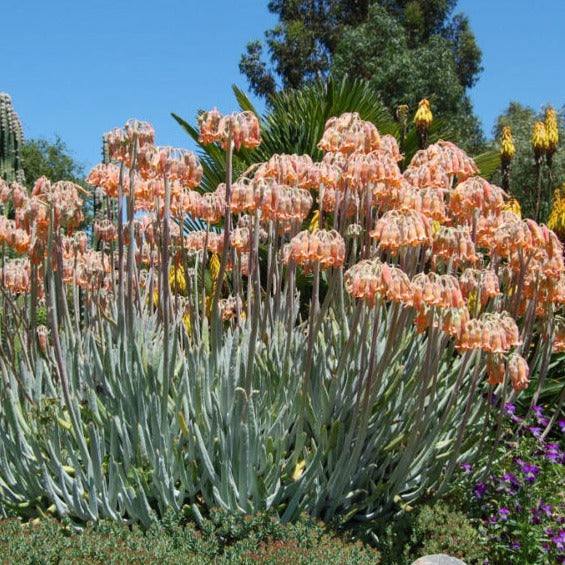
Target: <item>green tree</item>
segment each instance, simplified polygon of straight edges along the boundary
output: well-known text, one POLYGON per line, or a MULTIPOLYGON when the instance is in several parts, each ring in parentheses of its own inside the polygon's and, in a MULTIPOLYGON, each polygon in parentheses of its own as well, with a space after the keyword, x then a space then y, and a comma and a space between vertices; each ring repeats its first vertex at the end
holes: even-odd
POLYGON ((39 177, 44 176, 53 182, 64 180, 69 180, 84 185, 83 181, 84 173, 84 165, 76 161, 71 155, 67 146, 58 135, 53 142, 43 138, 27 140, 22 149, 22 155, 23 167, 25 174, 26 183, 30 188, 39 177))
MULTIPOLYGON (((346 28, 334 52, 331 68, 336 77, 347 75, 357 78, 366 78, 379 94, 385 105, 392 110, 400 104, 407 104, 414 109, 421 98, 431 98, 434 115, 439 116, 450 122, 455 131, 455 140, 468 151, 475 152, 480 149, 483 139, 479 122, 472 112, 470 101, 466 93, 466 84, 460 82, 459 74, 463 72, 458 67, 450 39, 440 34, 431 34, 427 40, 414 41, 409 30, 414 29, 396 18, 382 6, 375 5, 370 8, 367 20, 358 26, 346 28)), ((420 36, 424 34, 426 27, 422 20, 420 36)), ((465 81, 470 84, 474 77, 466 76, 465 81)))
POLYGON ((475 83, 481 70, 481 54, 466 17, 460 14, 453 15, 456 0, 270 0, 267 8, 279 17, 279 23, 265 34, 270 63, 264 61, 264 45, 258 40, 249 43, 240 63, 240 70, 246 76, 253 91, 260 96, 270 96, 278 89, 299 88, 320 78, 327 78, 330 72, 340 77, 346 75, 371 81, 390 111, 394 113, 396 104, 407 103, 414 109, 419 99, 431 96, 436 115, 458 122, 457 142, 465 141, 467 150, 476 151, 482 140, 482 134, 465 91, 475 83))
MULTIPOLYGON (((516 151, 511 167, 511 180, 510 189, 512 194, 521 202, 523 217, 534 217, 537 181, 534 155, 531 142, 533 129, 535 122, 544 120, 544 110, 537 112, 528 106, 524 106, 516 102, 511 102, 508 107, 498 118, 493 134, 496 141, 500 142, 504 126, 510 126, 516 151)), ((556 188, 562 186, 565 181, 565 153, 562 146, 565 139, 565 104, 558 113, 558 121, 560 142, 553 160, 551 170, 544 164, 541 171, 542 177, 542 185, 548 198, 541 204, 541 219, 546 223, 551 209, 551 196, 556 188)), ((502 184, 501 176, 499 172, 493 179, 495 183, 502 184)))

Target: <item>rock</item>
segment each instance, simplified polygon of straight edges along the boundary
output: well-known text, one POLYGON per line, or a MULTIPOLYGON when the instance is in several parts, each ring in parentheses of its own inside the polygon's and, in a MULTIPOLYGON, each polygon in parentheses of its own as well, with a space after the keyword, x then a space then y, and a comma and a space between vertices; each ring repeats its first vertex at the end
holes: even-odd
POLYGON ((414 561, 412 565, 465 565, 465 563, 459 559, 454 557, 449 556, 444 554, 436 554, 432 555, 424 556, 414 561))

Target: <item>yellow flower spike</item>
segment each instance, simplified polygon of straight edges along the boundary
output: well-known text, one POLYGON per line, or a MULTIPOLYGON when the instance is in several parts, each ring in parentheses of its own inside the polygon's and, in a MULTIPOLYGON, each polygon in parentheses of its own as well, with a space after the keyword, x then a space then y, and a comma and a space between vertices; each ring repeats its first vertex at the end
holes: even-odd
POLYGON ((521 218, 521 206, 519 202, 516 198, 512 198, 508 200, 504 206, 503 210, 512 212, 521 218))
POLYGON ((315 230, 319 229, 319 219, 320 213, 319 215, 319 210, 316 210, 313 215, 311 222, 310 221, 309 231, 312 232, 315 230))
POLYGON ((559 135, 556 114, 555 110, 552 108, 548 108, 545 113, 545 127, 547 138, 547 152, 552 154, 555 153, 559 139, 559 135))
POLYGON ((214 287, 219 275, 220 267, 220 262, 218 254, 213 254, 210 260, 209 264, 210 274, 213 285, 214 287))
POLYGON ((433 115, 430 108, 430 102, 426 99, 420 100, 419 106, 414 118, 414 123, 419 131, 425 131, 429 130, 433 120, 433 115))
MULTIPOLYGON (((477 300, 478 296, 477 291, 473 291, 475 292, 470 293, 467 299, 467 307, 469 311, 469 312, 474 313, 477 306, 477 300)), ((480 312, 480 306, 479 304, 479 308, 478 312, 480 312)))
POLYGON ((511 130, 509 126, 504 126, 502 135, 501 148, 500 155, 503 162, 509 163, 513 158, 515 154, 516 150, 513 141, 511 130))
POLYGON ((396 116, 398 120, 403 127, 406 127, 406 125, 408 121, 409 113, 409 106, 406 104, 402 104, 397 107, 396 114, 396 116))
POLYGON ((532 136, 532 145, 536 159, 537 159, 544 155, 548 150, 549 146, 549 142, 545 125, 543 121, 539 121, 535 123, 532 136))
POLYGON ((305 460, 300 460, 302 461, 298 461, 291 476, 292 480, 297 481, 302 475, 304 471, 306 464, 305 460))
POLYGON ((192 335, 192 330, 190 314, 188 313, 183 316, 183 323, 187 332, 191 337, 192 335))
POLYGON ((171 290, 174 293, 185 296, 186 295, 187 287, 186 278, 184 272, 184 268, 180 265, 173 264, 170 268, 169 273, 169 282, 171 290))
POLYGON ((555 190, 553 206, 547 225, 550 229, 556 233, 560 239, 565 239, 565 184, 563 192, 559 189, 555 190))

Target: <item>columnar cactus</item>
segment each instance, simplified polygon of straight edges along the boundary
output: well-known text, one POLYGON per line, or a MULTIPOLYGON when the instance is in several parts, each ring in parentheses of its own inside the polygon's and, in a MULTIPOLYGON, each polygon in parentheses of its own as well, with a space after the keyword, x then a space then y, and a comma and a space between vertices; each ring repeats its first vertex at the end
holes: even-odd
POLYGON ((6 93, 0 93, 0 178, 10 182, 15 180, 19 182, 24 182, 24 174, 22 166, 21 151, 23 143, 23 129, 17 113, 13 110, 10 96, 6 93))

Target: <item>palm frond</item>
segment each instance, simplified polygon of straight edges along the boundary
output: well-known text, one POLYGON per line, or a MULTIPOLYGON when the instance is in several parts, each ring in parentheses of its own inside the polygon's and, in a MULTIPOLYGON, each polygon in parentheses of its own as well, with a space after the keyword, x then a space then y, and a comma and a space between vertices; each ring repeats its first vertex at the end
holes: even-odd
POLYGON ((491 150, 480 154, 474 157, 475 162, 480 171, 481 176, 487 179, 491 179, 494 174, 500 166, 501 163, 500 158, 500 152, 496 150, 491 150))

